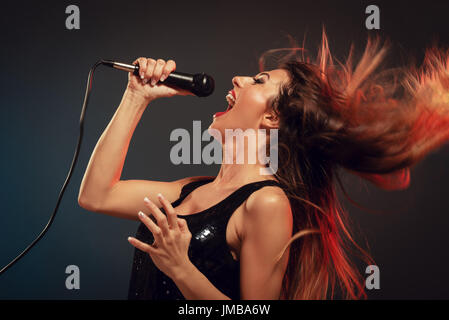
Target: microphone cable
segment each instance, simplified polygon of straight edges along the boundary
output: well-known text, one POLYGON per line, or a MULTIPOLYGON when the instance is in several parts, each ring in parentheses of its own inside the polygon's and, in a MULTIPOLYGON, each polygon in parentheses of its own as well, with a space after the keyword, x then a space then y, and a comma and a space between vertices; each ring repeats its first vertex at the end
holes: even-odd
POLYGON ((101 64, 105 64, 105 60, 100 59, 91 68, 89 72, 88 77, 84 100, 82 108, 80 117, 78 142, 76 148, 68 174, 64 183, 60 191, 58 199, 56 205, 52 214, 49 219, 47 225, 43 229, 39 235, 17 256, 4 267, 0 271, 0 275, 2 274, 23 257, 46 233, 53 222, 60 204, 63 195, 72 175, 75 165, 76 165, 82 141, 84 129, 84 120, 85 114, 87 107, 92 86, 93 75, 96 68, 101 64))

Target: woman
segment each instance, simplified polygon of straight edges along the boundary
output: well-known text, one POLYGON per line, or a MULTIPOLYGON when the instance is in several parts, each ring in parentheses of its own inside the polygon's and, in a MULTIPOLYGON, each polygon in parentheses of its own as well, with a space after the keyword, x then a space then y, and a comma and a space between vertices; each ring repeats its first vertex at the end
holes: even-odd
MULTIPOLYGON (((225 129, 278 129, 278 170, 271 175, 261 175, 259 171, 267 165, 260 163, 223 163, 216 177, 190 177, 171 182, 120 180, 121 171, 132 134, 144 110, 154 99, 189 93, 163 85, 164 78, 176 68, 175 62, 140 58, 134 62, 140 65, 141 79, 130 74, 127 88, 119 107, 94 150, 81 185, 78 203, 88 210, 142 221, 135 238, 130 237, 129 242, 136 247, 129 295, 130 299, 316 299, 332 298, 337 290, 346 298, 365 297, 362 278, 351 259, 351 254, 356 254, 371 265, 373 260, 352 239, 345 216, 336 196, 334 182, 341 183, 337 171, 340 167, 367 179, 387 190, 407 188, 409 181, 409 168, 446 141, 449 135, 449 68, 447 56, 436 50, 428 50, 422 70, 396 69, 374 72, 383 61, 387 47, 380 45, 378 40, 369 40, 362 57, 354 68, 350 54, 345 64, 334 64, 324 31, 322 44, 315 63, 289 55, 282 60, 277 68, 251 77, 233 77, 233 97, 227 97, 230 104, 226 113, 215 116, 210 128, 224 136, 225 129)), ((264 67, 264 55, 261 59, 261 72, 264 67)))

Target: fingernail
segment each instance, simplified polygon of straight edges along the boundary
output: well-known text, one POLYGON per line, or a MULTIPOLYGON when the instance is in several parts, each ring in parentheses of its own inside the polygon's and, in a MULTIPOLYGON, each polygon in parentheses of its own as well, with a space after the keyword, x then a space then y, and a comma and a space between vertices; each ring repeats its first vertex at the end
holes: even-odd
POLYGON ((164 198, 162 194, 160 193, 159 193, 156 195, 160 198, 164 198))
POLYGON ((153 78, 151 81, 151 86, 153 86, 157 83, 156 82, 153 78))
POLYGON ((145 196, 144 201, 149 204, 152 202, 146 197, 145 196))
POLYGON ((149 81, 146 79, 145 78, 142 82, 144 83, 142 84, 145 84, 149 81))
POLYGON ((128 241, 132 241, 130 240, 133 238, 129 237, 127 239, 128 241))
POLYGON ((140 217, 144 217, 145 216, 143 212, 141 211, 140 210, 138 214, 140 217))
POLYGON ((162 75, 160 79, 160 82, 162 82, 166 79, 165 75, 162 75))
POLYGON ((142 74, 144 73, 140 74, 141 79, 144 79, 144 74, 142 74))

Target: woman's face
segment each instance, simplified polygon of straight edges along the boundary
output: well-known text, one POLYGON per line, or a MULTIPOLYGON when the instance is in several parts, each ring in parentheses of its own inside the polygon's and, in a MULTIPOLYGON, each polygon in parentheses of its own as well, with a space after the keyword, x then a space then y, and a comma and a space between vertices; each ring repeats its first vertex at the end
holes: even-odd
POLYGON ((281 69, 277 69, 260 73, 254 77, 237 76, 232 79, 234 87, 231 91, 235 99, 235 104, 225 112, 215 114, 213 121, 209 128, 219 130, 223 138, 225 135, 225 129, 240 129, 245 130, 251 128, 257 131, 260 128, 269 128, 273 126, 273 118, 268 107, 271 102, 279 93, 280 86, 289 80, 288 71, 281 69))

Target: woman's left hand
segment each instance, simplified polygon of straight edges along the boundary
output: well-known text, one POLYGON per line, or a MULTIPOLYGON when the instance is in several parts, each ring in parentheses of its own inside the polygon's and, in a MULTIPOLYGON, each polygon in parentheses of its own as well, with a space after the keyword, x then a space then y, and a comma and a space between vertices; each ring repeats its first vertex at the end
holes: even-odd
POLYGON ((140 219, 152 233, 155 240, 152 245, 140 241, 132 237, 127 238, 131 245, 143 251, 148 253, 156 266, 171 279, 175 279, 180 273, 185 271, 186 267, 190 262, 188 255, 188 250, 192 234, 189 230, 185 219, 178 218, 173 207, 161 194, 158 194, 158 198, 168 216, 165 216, 156 205, 147 198, 143 200, 156 220, 157 224, 142 212, 138 214, 140 219))

